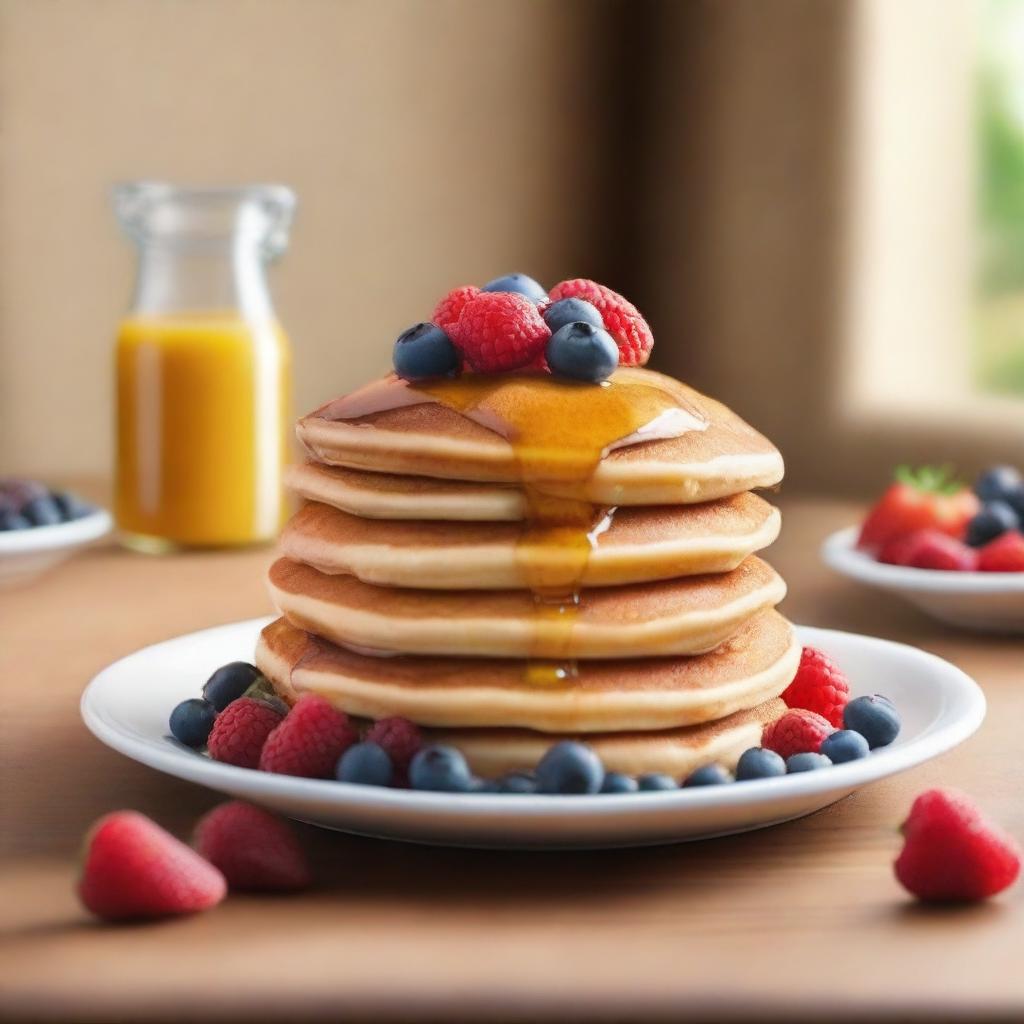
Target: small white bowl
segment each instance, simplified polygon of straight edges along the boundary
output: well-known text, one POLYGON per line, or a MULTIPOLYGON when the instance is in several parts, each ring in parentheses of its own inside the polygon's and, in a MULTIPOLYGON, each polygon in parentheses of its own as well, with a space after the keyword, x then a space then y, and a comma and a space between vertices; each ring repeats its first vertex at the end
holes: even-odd
POLYGON ((68 522, 19 530, 0 531, 0 588, 26 582, 66 559, 76 550, 101 538, 110 532, 112 525, 111 515, 105 510, 97 508, 86 516, 68 522))
POLYGON ((970 572, 929 570, 881 563, 855 546, 860 527, 853 526, 834 533, 825 540, 821 549, 822 559, 836 572, 865 584, 896 593, 931 616, 943 622, 977 631, 997 633, 1024 634, 1024 573, 970 572))

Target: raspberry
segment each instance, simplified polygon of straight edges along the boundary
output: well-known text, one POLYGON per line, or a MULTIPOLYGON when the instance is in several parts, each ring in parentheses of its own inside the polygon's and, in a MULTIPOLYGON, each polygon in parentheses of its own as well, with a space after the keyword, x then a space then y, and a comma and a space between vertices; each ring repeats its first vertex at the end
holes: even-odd
POLYGON ((337 762, 346 749, 358 740, 358 734, 347 715, 336 709, 324 698, 315 694, 303 694, 289 713, 267 738, 259 759, 259 768, 264 771, 313 778, 327 778, 332 776, 337 762))
POLYGON ((258 766, 262 749, 268 736, 282 721, 282 716, 273 708, 258 700, 243 697, 234 701, 217 716, 207 742, 208 752, 213 759, 240 767, 253 768, 258 766))
POLYGON ((106 815, 93 826, 87 838, 83 868, 77 891, 84 906, 97 916, 109 920, 143 919, 196 912, 217 905, 226 893, 226 882, 220 871, 148 818, 134 811, 122 810, 106 815))
POLYGON ((432 322, 451 336, 451 331, 458 322, 462 310, 471 299, 480 294, 480 289, 472 285, 465 285, 456 288, 447 293, 438 303, 433 311, 432 322))
POLYGON ((602 316, 605 328, 616 342, 619 349, 619 362, 621 366, 641 366, 647 363, 653 344, 653 336, 649 326, 635 306, 622 296, 603 285, 586 279, 574 279, 559 283, 549 293, 552 300, 575 297, 588 301, 598 309, 602 316))
POLYGON ((375 743, 384 749, 391 759, 396 779, 407 780, 408 767, 414 755, 422 748, 424 741, 420 729, 413 723, 407 719, 395 716, 378 720, 370 728, 365 737, 366 741, 375 743))
POLYGON ((1024 534, 1015 530, 1007 532, 979 549, 977 568, 982 571, 997 572, 1024 572, 1024 534))
POLYGON ((924 792, 916 799, 902 828, 906 842, 894 865, 896 877, 910 893, 925 901, 968 901, 984 899, 1005 889, 1015 881, 1020 871, 1020 851, 1010 836, 986 820, 968 797, 955 791, 935 789, 924 792))
POLYGON ((230 888, 236 890, 286 891, 305 888, 311 883, 312 877, 307 859, 292 829, 279 818, 254 805, 238 801, 231 801, 217 806, 201 818, 195 828, 194 845, 198 853, 222 872, 230 888))
POLYGON ((949 571, 971 571, 977 568, 978 558, 977 552, 961 541, 937 530, 928 529, 920 532, 914 549, 907 564, 915 568, 949 571))
POLYGON ((811 647, 804 647, 796 676, 781 696, 788 707, 813 711, 825 718, 835 729, 843 726, 843 711, 849 700, 849 685, 843 672, 821 651, 811 647))
POLYGON ((776 721, 765 727, 762 738, 762 746, 779 754, 784 759, 798 753, 817 753, 824 738, 835 731, 829 722, 821 715, 809 710, 797 709, 789 711, 776 721))
POLYGON ((461 352, 473 370, 481 374, 513 370, 528 365, 542 354, 551 333, 534 304, 522 294, 507 292, 483 292, 469 300, 463 308, 458 321, 448 332, 457 349, 461 352))

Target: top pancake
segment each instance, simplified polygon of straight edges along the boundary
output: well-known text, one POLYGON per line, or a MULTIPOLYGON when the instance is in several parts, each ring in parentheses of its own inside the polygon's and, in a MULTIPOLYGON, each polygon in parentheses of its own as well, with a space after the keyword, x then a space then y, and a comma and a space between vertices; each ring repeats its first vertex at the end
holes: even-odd
MULTIPOLYGON (((585 480, 545 480, 543 491, 610 505, 681 504, 701 502, 779 483, 784 472, 781 456, 771 443, 723 405, 666 376, 645 369, 623 368, 614 373, 610 387, 658 392, 704 429, 686 429, 680 436, 640 441, 597 454, 598 461, 585 480)), ((517 444, 448 405, 430 400, 346 419, 334 418, 345 401, 332 402, 299 421, 297 435, 314 459, 324 464, 385 473, 492 484, 520 484, 524 479, 522 458, 517 444)), ((585 398, 598 394, 552 377, 538 378, 521 398, 537 407, 519 410, 537 435, 536 418, 571 401, 586 411, 585 398)), ((600 417, 602 406, 595 398, 593 411, 579 414, 600 417)), ((559 446, 557 431, 549 439, 553 450, 559 446)), ((523 388, 513 376, 507 386, 523 388)))

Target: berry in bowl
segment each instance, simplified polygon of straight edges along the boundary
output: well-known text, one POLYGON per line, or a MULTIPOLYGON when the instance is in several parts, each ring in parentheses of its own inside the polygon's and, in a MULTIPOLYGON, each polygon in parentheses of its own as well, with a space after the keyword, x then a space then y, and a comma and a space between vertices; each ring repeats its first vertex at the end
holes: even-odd
POLYGON ((983 473, 972 488, 955 480, 948 469, 924 468, 916 471, 903 467, 860 526, 849 527, 826 538, 821 556, 834 570, 863 583, 895 592, 939 621, 987 632, 1024 633, 1024 476, 1011 466, 994 466, 983 473))
POLYGON ((11 585, 28 580, 67 558, 74 550, 107 534, 112 526, 109 514, 69 492, 53 490, 34 480, 10 477, 0 479, 0 586, 11 585))

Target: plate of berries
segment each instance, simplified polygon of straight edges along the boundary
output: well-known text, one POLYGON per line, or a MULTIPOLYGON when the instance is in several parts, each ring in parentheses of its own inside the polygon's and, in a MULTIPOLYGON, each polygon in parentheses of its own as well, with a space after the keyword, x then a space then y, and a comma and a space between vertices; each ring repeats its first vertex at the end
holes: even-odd
POLYGON ((1011 466, 994 466, 982 474, 972 488, 956 481, 948 468, 898 469, 894 480, 860 525, 838 531, 827 538, 822 546, 822 559, 837 572, 871 586, 892 591, 940 621, 972 630, 1005 633, 1024 633, 1024 476, 1011 466))
POLYGON ((888 641, 825 629, 797 627, 804 649, 798 674, 783 696, 791 709, 765 729, 760 745, 745 751, 735 765, 702 764, 683 780, 653 774, 636 778, 605 769, 584 736, 554 743, 535 766, 495 779, 476 778, 457 748, 435 744, 413 724, 397 717, 370 723, 350 719, 317 694, 305 693, 289 708, 248 661, 265 620, 249 620, 205 630, 145 648, 104 669, 88 686, 80 704, 85 723, 102 742, 144 765, 319 826, 369 836, 423 843, 501 848, 593 848, 680 842, 758 829, 810 814, 873 782, 921 764, 965 740, 978 728, 985 714, 985 700, 977 684, 957 668, 929 653, 888 641))

